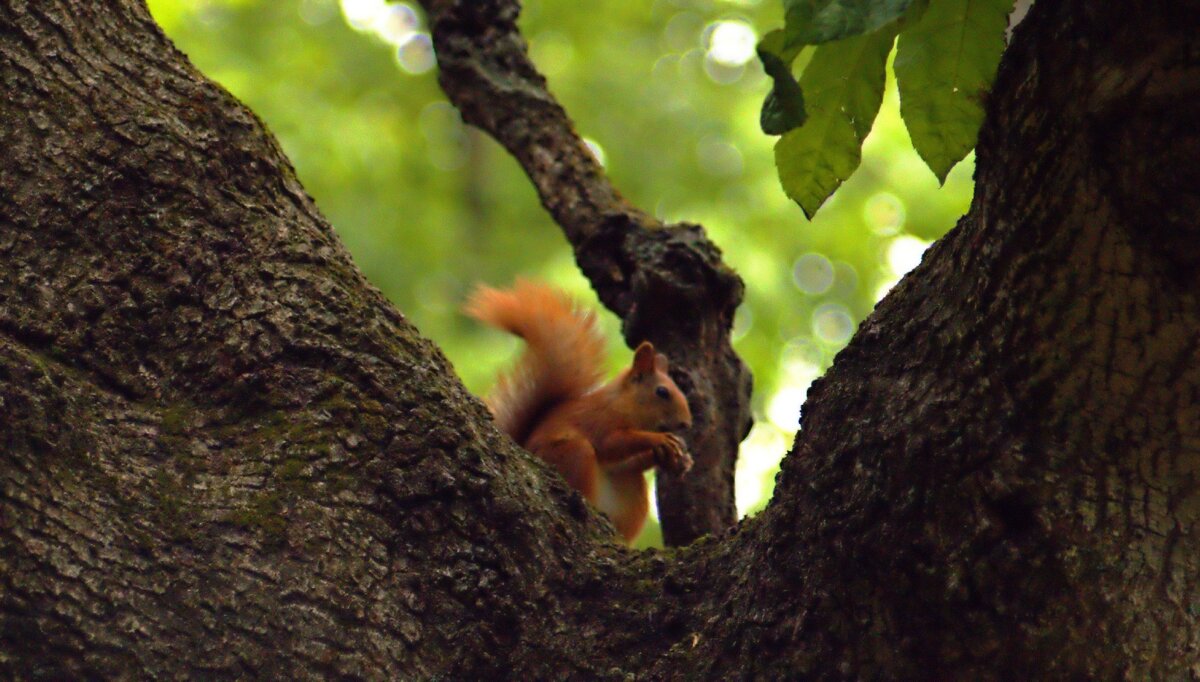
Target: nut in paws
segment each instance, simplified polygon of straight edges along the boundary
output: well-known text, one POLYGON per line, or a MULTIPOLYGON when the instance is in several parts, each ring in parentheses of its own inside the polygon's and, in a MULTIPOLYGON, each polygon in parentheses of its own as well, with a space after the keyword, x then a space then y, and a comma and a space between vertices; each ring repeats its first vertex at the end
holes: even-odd
POLYGON ((687 451, 685 441, 673 434, 665 434, 665 441, 654 448, 656 463, 662 468, 676 474, 684 474, 693 467, 693 459, 687 451))

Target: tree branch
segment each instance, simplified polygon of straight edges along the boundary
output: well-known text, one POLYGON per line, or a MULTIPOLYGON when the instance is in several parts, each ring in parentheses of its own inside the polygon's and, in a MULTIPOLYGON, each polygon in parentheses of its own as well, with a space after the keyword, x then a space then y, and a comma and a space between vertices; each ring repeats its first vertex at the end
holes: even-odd
POLYGON ((738 444, 750 430, 751 374, 731 348, 730 329, 744 290, 740 278, 720 261, 720 253, 697 224, 666 226, 627 203, 612 185, 531 62, 516 23, 520 8, 515 0, 423 1, 428 15, 439 65, 439 82, 466 122, 486 130, 516 158, 538 191, 542 203, 562 229, 574 249, 577 261, 604 304, 623 319, 624 335, 631 348, 643 340, 650 340, 672 359, 672 374, 688 396, 696 422, 687 439, 697 464, 685 478, 658 473, 659 512, 667 545, 687 544, 701 535, 724 530, 736 520, 732 480, 738 444))

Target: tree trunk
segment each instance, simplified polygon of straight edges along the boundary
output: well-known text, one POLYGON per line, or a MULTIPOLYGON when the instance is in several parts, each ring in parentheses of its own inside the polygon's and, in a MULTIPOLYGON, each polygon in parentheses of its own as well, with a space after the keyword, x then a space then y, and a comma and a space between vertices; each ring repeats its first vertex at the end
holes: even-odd
POLYGON ((871 679, 1180 678, 1200 672, 1197 636, 1197 467, 1200 451, 1196 220, 1200 207, 1200 18, 1175 3, 1118 4, 1040 0, 1017 30, 1000 72, 978 148, 978 188, 972 212, 876 310, 810 395, 794 450, 785 460, 772 505, 733 533, 670 552, 629 552, 610 543, 607 526, 553 474, 498 433, 437 352, 363 280, 256 118, 189 67, 133 1, 0 0, 0 14, 0 444, 0 675, 7 678, 149 677, 400 678, 778 679, 803 677, 871 679))

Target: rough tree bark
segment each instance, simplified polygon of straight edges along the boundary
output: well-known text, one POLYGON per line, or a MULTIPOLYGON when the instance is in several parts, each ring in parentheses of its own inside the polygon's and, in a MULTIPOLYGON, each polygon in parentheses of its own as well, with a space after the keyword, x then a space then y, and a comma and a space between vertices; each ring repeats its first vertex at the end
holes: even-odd
POLYGON ((0 677, 119 676, 446 678, 901 678, 905 679, 1182 678, 1200 671, 1196 595, 1200 386, 1195 220, 1200 203, 1200 34, 1195 4, 1143 2, 1135 15, 1120 4, 1040 0, 1017 31, 1002 66, 978 149, 978 192, 970 214, 883 303, 812 391, 769 509, 728 535, 667 552, 631 552, 612 545, 602 522, 555 477, 497 433, 439 356, 359 275, 257 119, 193 71, 153 26, 140 2, 3 1, 0 19, 0 467, 0 677))

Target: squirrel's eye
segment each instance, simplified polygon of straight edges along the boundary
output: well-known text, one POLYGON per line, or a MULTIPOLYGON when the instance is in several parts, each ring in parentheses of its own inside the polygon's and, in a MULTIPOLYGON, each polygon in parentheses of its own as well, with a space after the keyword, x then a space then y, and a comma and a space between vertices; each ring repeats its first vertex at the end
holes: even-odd
POLYGON ((659 398, 664 399, 668 399, 670 396, 668 389, 664 386, 659 385, 655 390, 655 393, 659 398))

